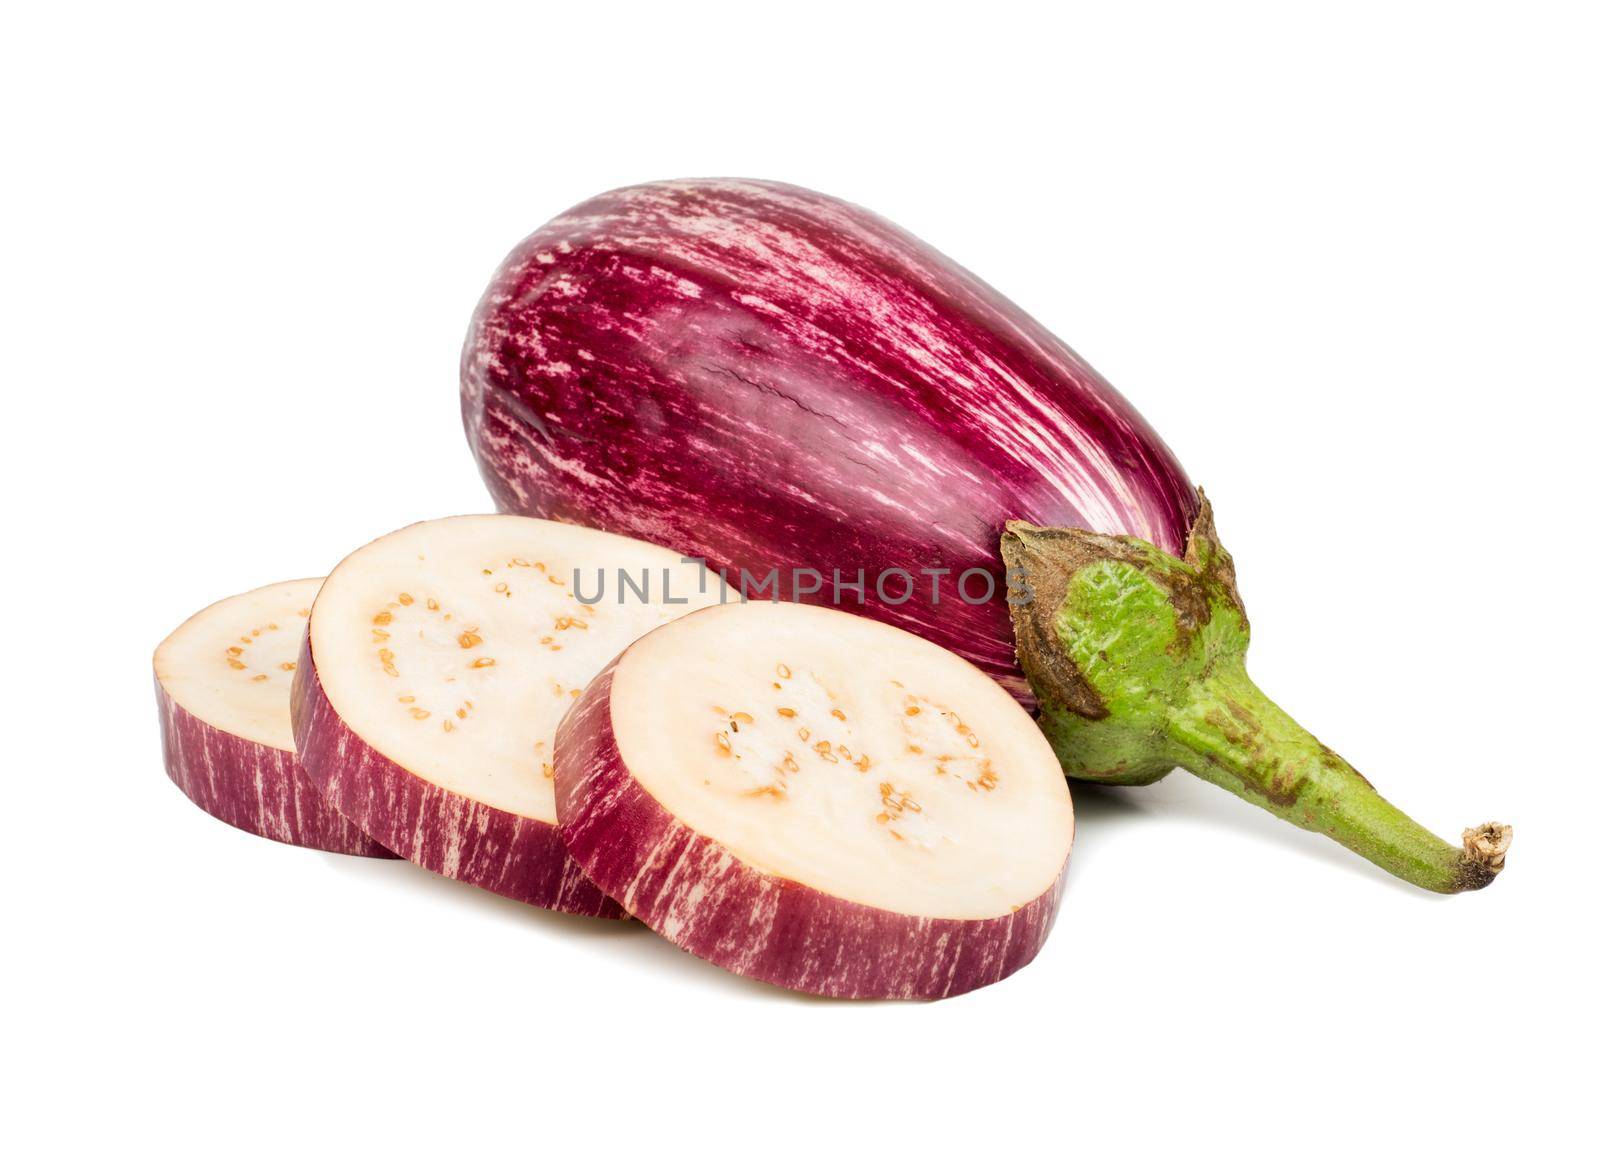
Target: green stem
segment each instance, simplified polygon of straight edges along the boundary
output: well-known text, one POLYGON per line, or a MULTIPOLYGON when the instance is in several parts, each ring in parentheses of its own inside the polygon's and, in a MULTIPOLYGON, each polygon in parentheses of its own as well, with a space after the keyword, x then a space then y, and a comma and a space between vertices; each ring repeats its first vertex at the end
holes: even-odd
POLYGON ((1012 588, 1010 599, 1019 661, 1039 700, 1041 725, 1069 777, 1131 786, 1154 782, 1179 765, 1302 828, 1322 833, 1409 883, 1441 893, 1484 888, 1502 868, 1512 828, 1492 823, 1466 830, 1460 848, 1438 838, 1379 795, 1365 778, 1296 723, 1255 686, 1244 669, 1251 628, 1238 593, 1233 563, 1217 536, 1204 494, 1181 559, 1139 539, 1010 521, 1000 543, 1012 588))
POLYGON ((1446 893, 1481 888, 1493 880, 1504 852, 1504 838, 1481 828, 1467 832, 1467 847, 1456 847, 1428 831, 1380 795, 1363 776, 1276 705, 1251 680, 1240 663, 1224 664, 1190 690, 1191 700, 1171 713, 1168 735, 1175 761, 1186 769, 1297 826, 1326 835, 1395 876, 1429 890, 1446 893))

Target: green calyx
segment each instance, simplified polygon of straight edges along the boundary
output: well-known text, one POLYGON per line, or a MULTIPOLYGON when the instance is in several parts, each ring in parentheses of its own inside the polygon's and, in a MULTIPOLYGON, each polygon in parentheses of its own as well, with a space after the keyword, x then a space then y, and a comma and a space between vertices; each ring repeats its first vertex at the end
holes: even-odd
POLYGON ((1238 595, 1232 560, 1219 541, 1204 493, 1183 559, 1136 538, 1009 522, 1000 544, 1014 587, 1011 607, 1020 662, 1040 702, 1040 723, 1069 777, 1128 786, 1154 782, 1179 765, 1302 828, 1325 834, 1398 877, 1438 893, 1486 887, 1501 869, 1512 832, 1508 825, 1489 824, 1463 832, 1463 846, 1455 847, 1424 829, 1378 794, 1362 775, 1306 731, 1256 687, 1244 669, 1251 628, 1238 595))

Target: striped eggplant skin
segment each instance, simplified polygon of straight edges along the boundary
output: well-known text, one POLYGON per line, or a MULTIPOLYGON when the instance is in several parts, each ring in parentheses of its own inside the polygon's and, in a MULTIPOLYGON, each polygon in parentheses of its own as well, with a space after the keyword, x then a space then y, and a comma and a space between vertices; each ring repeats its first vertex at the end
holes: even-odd
POLYGON ((290 845, 343 854, 388 858, 395 857, 329 806, 298 762, 294 753, 218 729, 187 710, 169 695, 158 679, 156 689, 165 768, 173 783, 202 810, 240 830, 290 845))
POLYGON ((291 717, 301 763, 324 798, 367 833, 405 859, 431 871, 521 902, 575 915, 616 919, 624 915, 567 854, 555 826, 483 804, 425 781, 370 746, 344 723, 327 697, 317 673, 308 634, 291 688, 291 717))
POLYGON ((461 360, 461 401, 466 432, 494 500, 504 510, 588 525, 684 549, 734 573, 815 568, 827 584, 809 596, 782 577, 783 595, 831 603, 835 569, 845 587, 865 575, 865 595, 841 587, 839 604, 922 635, 963 655, 1026 701, 1031 696, 1015 659, 998 542, 1007 519, 1133 535, 1179 553, 1197 506, 1194 490, 1171 452, 1126 400, 1069 348, 991 287, 912 236, 862 208, 800 188, 755 180, 689 180, 646 184, 605 193, 554 219, 519 245, 497 270, 473 317, 461 360), (965 601, 954 593, 957 577, 984 569, 995 584, 973 575, 965 601))
POLYGON ((679 821, 629 773, 612 728, 613 661, 590 683, 559 726, 554 749, 555 784, 560 832, 569 852, 590 877, 631 914, 678 947, 734 973, 810 994, 845 999, 936 999, 957 995, 1002 980, 1031 962, 1047 939, 1060 907, 1066 864, 1047 891, 1005 916, 963 920, 907 915, 847 900, 746 864, 730 849, 679 821))

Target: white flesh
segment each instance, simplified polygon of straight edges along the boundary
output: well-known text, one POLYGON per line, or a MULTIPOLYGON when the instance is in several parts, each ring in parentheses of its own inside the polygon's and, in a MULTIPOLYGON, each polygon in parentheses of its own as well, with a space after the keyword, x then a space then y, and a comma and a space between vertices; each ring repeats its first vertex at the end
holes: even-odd
POLYGON ((723 844, 745 863, 854 902, 902 913, 957 920, 1002 916, 1044 894, 1062 873, 1074 829, 1066 781, 1047 741, 1027 713, 1000 686, 955 654, 903 631, 837 610, 792 604, 753 603, 710 609, 665 627, 633 646, 615 670, 611 702, 612 726, 623 763, 635 779, 681 823, 723 844))
POLYGON ((219 601, 189 618, 159 645, 154 656, 154 673, 169 697, 183 709, 213 727, 246 740, 293 753, 295 749, 289 712, 289 693, 310 609, 322 581, 318 578, 273 584, 219 601))
POLYGON ((591 678, 630 642, 659 625, 718 599, 716 579, 700 594, 700 570, 669 549, 576 526, 514 516, 465 516, 418 523, 382 538, 346 557, 325 582, 310 619, 313 656, 325 695, 344 724, 391 761, 430 783, 498 809, 554 824, 552 742, 559 720, 591 678), (618 602, 617 568, 638 580, 649 575, 649 604, 630 591, 618 602), (603 599, 582 605, 573 592, 574 569, 581 570, 583 594, 592 597, 602 568, 606 586, 603 599), (688 604, 662 604, 663 569, 670 575, 671 596, 688 604))

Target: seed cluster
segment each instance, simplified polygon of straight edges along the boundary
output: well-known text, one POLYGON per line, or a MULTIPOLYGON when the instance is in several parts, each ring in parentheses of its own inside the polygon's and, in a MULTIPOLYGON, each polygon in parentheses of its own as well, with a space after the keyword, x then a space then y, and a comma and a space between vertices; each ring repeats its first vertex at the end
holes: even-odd
MULTIPOLYGON (((470 655, 463 660, 467 670, 480 671, 497 666, 497 657, 482 651, 485 644, 484 630, 480 624, 465 624, 442 606, 439 598, 402 591, 371 615, 371 644, 376 647, 376 662, 386 676, 402 681, 405 675, 393 645, 394 635, 400 631, 399 617, 424 612, 438 616, 441 623, 452 623, 446 632, 458 648, 470 655)), ((480 576, 488 579, 493 594, 509 599, 520 590, 527 592, 517 579, 519 572, 524 580, 535 580, 540 577, 553 586, 565 588, 567 581, 551 571, 545 563, 512 556, 501 564, 480 567, 480 576)), ((400 694, 399 700, 410 717, 418 722, 436 718, 443 732, 454 732, 476 710, 471 700, 464 700, 450 711, 437 713, 435 709, 418 704, 415 693, 400 694)), ((537 640, 552 652, 562 650, 561 634, 588 631, 596 610, 592 605, 577 603, 571 612, 554 617, 551 631, 537 640)), ((556 697, 577 699, 582 692, 580 687, 564 688, 561 683, 551 682, 556 697)), ((417 629, 418 638, 428 637, 423 628, 417 629)))
MULTIPOLYGON (((375 658, 386 677, 399 679, 402 675, 396 653, 387 643, 396 631, 396 611, 416 606, 419 602, 412 593, 401 591, 371 618, 371 643, 378 646, 375 658)), ((462 700, 451 713, 441 717, 440 726, 445 733, 454 732, 458 722, 467 720, 474 708, 472 700, 462 700)), ((417 704, 416 695, 409 693, 397 696, 412 719, 420 722, 434 717, 434 710, 417 704)), ((455 635, 456 644, 463 650, 472 650, 484 643, 478 626, 466 626, 455 635)), ((437 597, 427 596, 421 601, 421 608, 429 614, 438 614, 442 623, 454 621, 454 615, 444 609, 437 597)), ((496 665, 494 657, 479 655, 468 663, 471 669, 482 669, 496 665)), ((425 637, 424 630, 418 629, 418 638, 425 637)))
MULTIPOLYGON (((904 703, 904 715, 907 722, 907 747, 910 753, 920 755, 928 753, 924 743, 934 742, 935 729, 923 726, 920 720, 927 708, 937 716, 935 720, 950 730, 974 752, 982 746, 979 737, 953 710, 918 698, 907 694, 904 703), (921 742, 910 740, 917 737, 921 742)), ((941 752, 934 755, 935 773, 942 777, 959 777, 970 791, 993 791, 1000 781, 989 758, 946 750, 941 752)))
MULTIPOLYGON (((568 582, 549 571, 545 563, 538 561, 530 562, 520 557, 513 557, 508 560, 504 566, 507 570, 527 569, 541 574, 548 583, 564 588, 568 582)), ((494 583, 493 588, 495 593, 507 598, 511 597, 514 591, 509 581, 501 580, 494 583)), ((496 569, 488 567, 482 567, 481 574, 487 577, 495 575, 496 569)))
MULTIPOLYGON (((712 706, 720 722, 711 734, 716 753, 739 763, 761 783, 744 794, 784 799, 790 792, 790 777, 801 773, 800 759, 808 750, 816 762, 853 766, 863 774, 881 764, 871 756, 851 749, 861 739, 848 729, 851 716, 825 688, 826 718, 815 702, 816 692, 788 686, 795 676, 791 666, 781 662, 776 664, 771 688, 779 693, 767 724, 749 711, 712 706), (741 734, 776 729, 779 738, 791 737, 799 743, 773 747, 771 734, 742 746, 741 734), (830 725, 835 722, 846 725, 842 738, 830 725), (749 764, 763 769, 750 771, 749 764)), ((982 752, 978 735, 955 711, 932 700, 913 695, 897 682, 901 695, 904 754, 919 757, 919 767, 931 760, 936 776, 957 780, 973 793, 993 792, 1000 782, 991 762, 982 752)), ((924 806, 887 777, 897 766, 891 755, 877 785, 878 806, 872 818, 896 841, 921 841, 933 832, 919 820, 914 826, 911 817, 923 816, 924 806)))
MULTIPOLYGON (((845 741, 823 737, 813 738, 813 730, 808 725, 797 725, 794 733, 803 749, 809 749, 820 761, 832 765, 847 764, 864 773, 872 764, 871 758, 864 753, 857 755, 845 741)), ((713 733, 713 741, 719 754, 729 758, 743 758, 735 736, 756 725, 756 718, 748 711, 731 711, 719 706, 711 708, 727 725, 713 733)), ((794 749, 785 747, 782 759, 773 761, 768 782, 747 793, 783 799, 788 792, 788 777, 801 771, 794 749)), ((775 668, 776 679, 771 683, 775 690, 784 691, 784 682, 792 680, 794 675, 791 667, 781 661, 775 668)), ((779 706, 774 709, 780 720, 794 724, 800 712, 793 706, 779 706)), ((830 717, 840 722, 848 722, 848 715, 837 706, 830 708, 830 717)))
MULTIPOLYGON (((248 651, 258 644, 263 635, 278 632, 281 628, 277 622, 269 621, 263 625, 254 627, 239 635, 224 651, 223 658, 229 669, 236 672, 249 673, 252 669, 248 651)), ((270 669, 274 668, 283 672, 294 672, 297 663, 285 660, 274 667, 267 663, 257 663, 260 667, 259 671, 249 674, 249 681, 258 683, 270 680, 270 669)), ((302 618, 309 617, 310 609, 299 609, 296 615, 302 618)))
MULTIPOLYGON (((588 631, 590 627, 589 622, 583 617, 568 615, 559 615, 554 618, 552 632, 541 636, 538 640, 540 645, 553 652, 558 652, 564 647, 555 635, 564 634, 573 630, 588 631)), ((595 614, 595 606, 583 604, 579 606, 586 616, 591 617, 595 614)))
MULTIPOLYGON (((921 814, 923 807, 905 792, 896 789, 892 783, 886 781, 879 784, 878 791, 883 810, 876 815, 875 820, 880 825, 890 825, 899 821, 906 812, 921 814)), ((905 836, 893 826, 889 826, 889 832, 895 839, 904 841, 905 836)))

